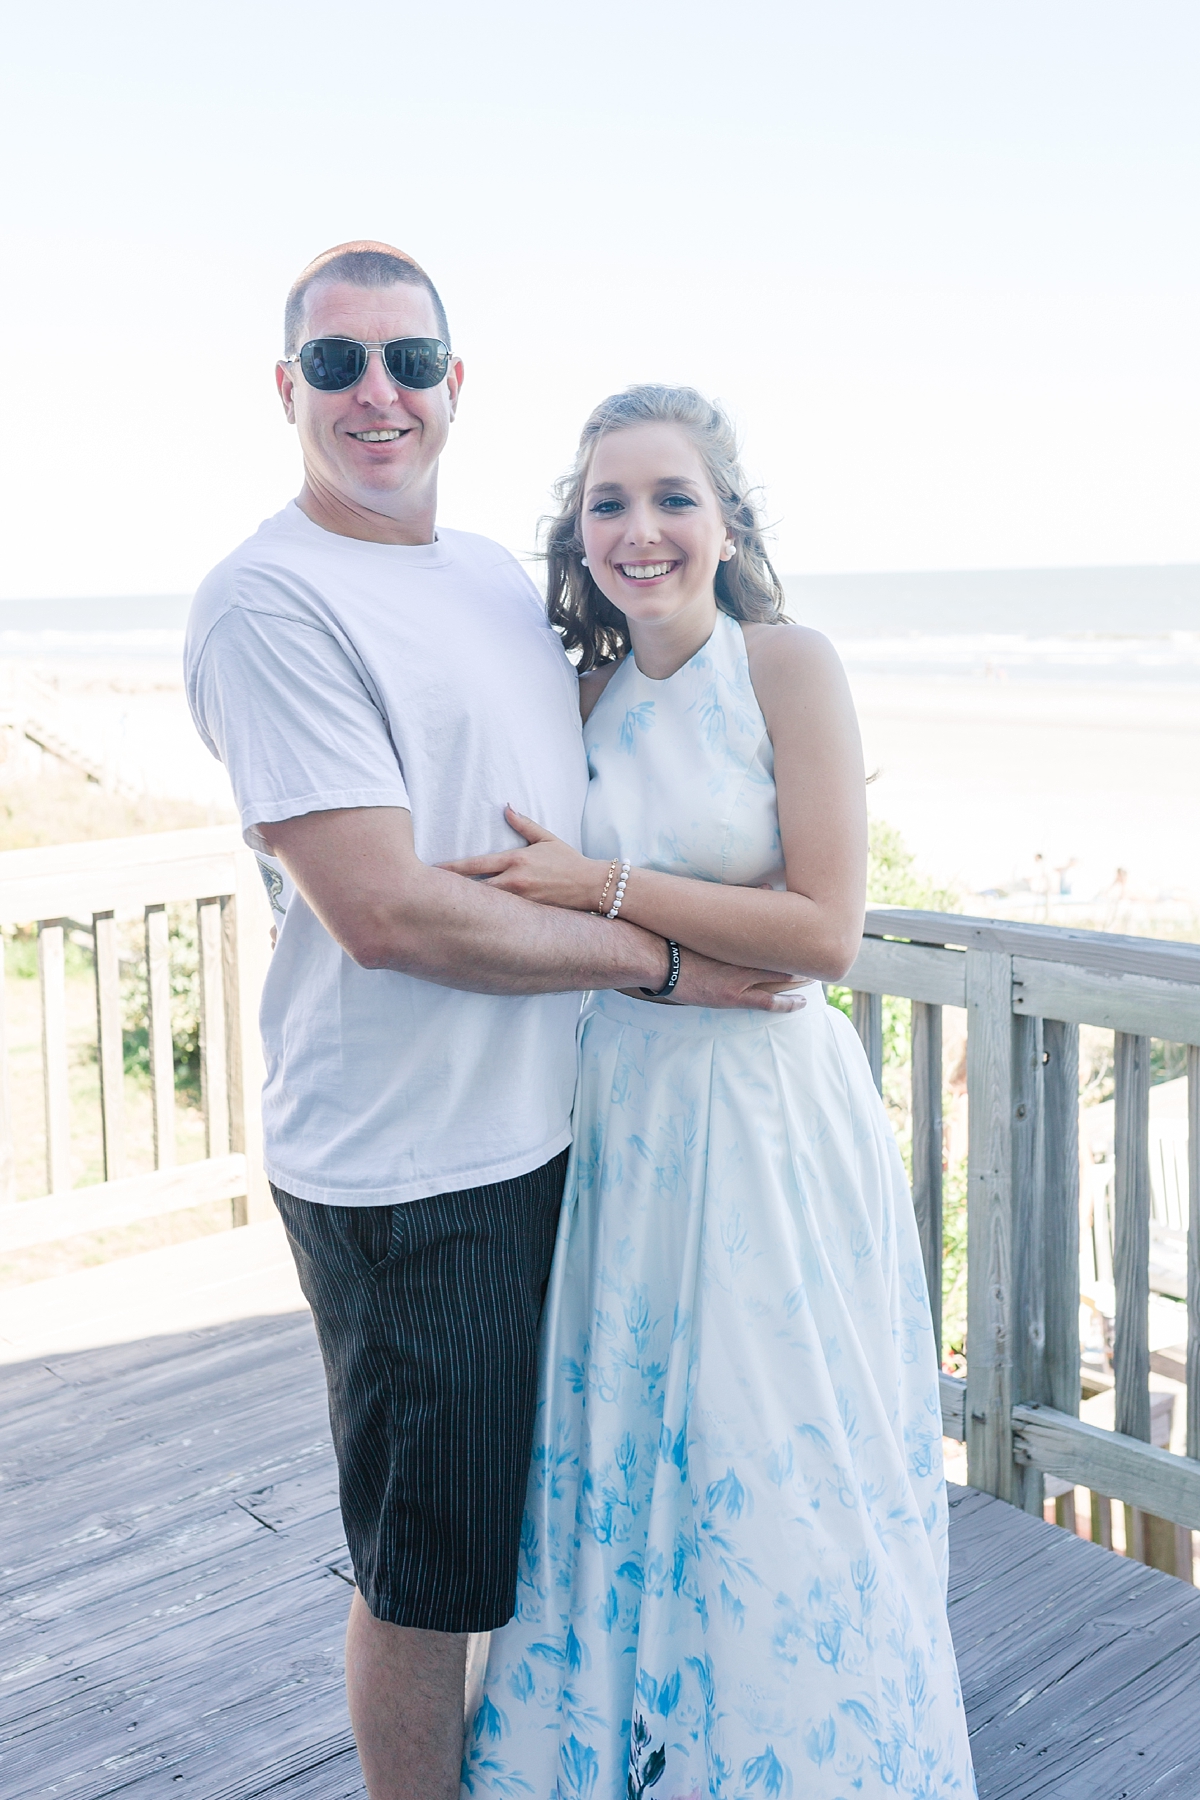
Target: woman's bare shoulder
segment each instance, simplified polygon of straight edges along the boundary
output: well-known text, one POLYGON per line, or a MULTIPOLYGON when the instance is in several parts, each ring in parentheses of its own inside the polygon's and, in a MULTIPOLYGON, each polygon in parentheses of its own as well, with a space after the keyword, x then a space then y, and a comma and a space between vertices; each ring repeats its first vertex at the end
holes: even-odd
POLYGON ((624 657, 579 676, 579 701, 582 720, 586 722, 591 712, 610 681, 624 661, 624 657))
POLYGON ((833 675, 844 681, 840 658, 830 640, 818 630, 788 622, 775 624, 759 623, 744 623, 743 628, 752 683, 761 700, 763 691, 785 687, 794 689, 796 684, 813 678, 826 681, 833 675))

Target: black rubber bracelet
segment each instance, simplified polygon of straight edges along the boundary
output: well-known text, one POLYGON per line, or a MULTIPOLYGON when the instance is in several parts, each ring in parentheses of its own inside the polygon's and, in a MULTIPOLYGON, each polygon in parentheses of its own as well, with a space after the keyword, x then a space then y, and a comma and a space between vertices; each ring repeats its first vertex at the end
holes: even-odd
POLYGON ((674 940, 666 940, 669 956, 669 972, 665 985, 657 991, 644 987, 639 990, 648 997, 659 999, 668 997, 677 985, 681 971, 681 954, 679 945, 674 940))

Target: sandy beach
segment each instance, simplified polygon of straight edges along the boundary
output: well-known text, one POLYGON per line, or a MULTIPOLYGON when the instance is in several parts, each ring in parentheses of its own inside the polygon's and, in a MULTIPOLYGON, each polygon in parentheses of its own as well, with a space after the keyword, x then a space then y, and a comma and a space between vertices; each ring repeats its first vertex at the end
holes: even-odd
POLYGON ((859 712, 872 788, 872 810, 899 829, 924 869, 977 895, 1029 895, 1031 906, 1048 890, 1057 916, 1073 907, 1116 914, 1130 899, 1200 909, 1200 636, 1179 642, 1166 666, 1173 679, 1147 679, 1135 643, 1114 639, 1109 659, 1066 665, 1061 647, 1031 655, 1028 641, 988 646, 941 672, 891 646, 841 645, 859 712))
MULTIPOLYGON (((1067 919, 1074 912, 1115 929, 1136 929, 1129 916, 1150 905, 1157 917, 1187 922, 1200 915, 1200 633, 1173 632, 1142 637, 919 633, 838 639, 861 719, 873 814, 899 829, 922 870, 1004 910, 1067 919)), ((33 715, 119 792, 198 807, 211 823, 234 816, 227 778, 198 740, 188 714, 180 670, 182 631, 0 634, 1 788, 63 766, 22 732, 22 720, 33 715)))

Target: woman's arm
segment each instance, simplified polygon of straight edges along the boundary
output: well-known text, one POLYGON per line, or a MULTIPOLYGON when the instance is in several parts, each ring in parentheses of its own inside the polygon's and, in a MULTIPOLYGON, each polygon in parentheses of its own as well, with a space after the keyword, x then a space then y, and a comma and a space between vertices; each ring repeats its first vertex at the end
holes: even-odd
MULTIPOLYGON (((861 938, 865 905, 866 863, 865 779, 857 723, 844 672, 832 646, 818 633, 788 624, 745 627, 751 676, 772 744, 787 892, 720 884, 636 868, 629 875, 620 917, 716 960, 781 968, 822 980, 839 980, 854 960, 861 938)), ((529 848, 446 865, 543 904, 595 912, 610 867, 607 863, 582 857, 531 821, 510 812, 510 824, 529 839, 529 848)))

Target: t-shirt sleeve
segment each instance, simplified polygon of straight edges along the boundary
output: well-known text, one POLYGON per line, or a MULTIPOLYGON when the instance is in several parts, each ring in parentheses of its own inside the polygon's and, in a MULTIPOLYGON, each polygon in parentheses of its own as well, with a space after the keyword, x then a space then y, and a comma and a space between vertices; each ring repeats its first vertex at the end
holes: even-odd
POLYGON ((199 733, 229 773, 246 841, 263 849, 254 827, 314 812, 356 807, 390 806, 411 810, 407 788, 385 720, 348 655, 326 630, 285 617, 235 606, 214 624, 189 671, 189 700, 199 733))

